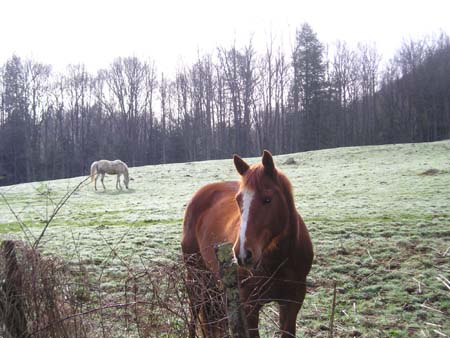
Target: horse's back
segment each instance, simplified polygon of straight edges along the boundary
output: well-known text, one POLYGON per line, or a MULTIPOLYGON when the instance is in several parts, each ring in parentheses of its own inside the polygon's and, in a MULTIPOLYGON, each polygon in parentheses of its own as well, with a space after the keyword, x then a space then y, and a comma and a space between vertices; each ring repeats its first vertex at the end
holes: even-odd
POLYGON ((126 164, 122 161, 118 159, 112 161, 103 159, 93 163, 93 166, 96 162, 99 171, 102 172, 113 175, 116 174, 120 174, 128 171, 128 168, 126 164))
POLYGON ((128 166, 122 161, 123 160, 117 159, 113 161, 110 161, 115 165, 122 165, 126 167, 128 166))
POLYGON ((199 189, 194 195, 186 208, 183 226, 183 230, 182 249, 184 254, 196 254, 200 253, 207 267, 211 270, 216 271, 217 269, 214 253, 214 248, 216 244, 222 243, 228 241, 234 242, 237 234, 237 221, 239 218, 239 210, 235 200, 235 196, 239 188, 239 183, 234 181, 228 181, 209 184, 199 189))
POLYGON ((111 161, 103 159, 100 159, 102 160, 96 161, 98 167, 102 169, 110 167, 111 163, 111 161))

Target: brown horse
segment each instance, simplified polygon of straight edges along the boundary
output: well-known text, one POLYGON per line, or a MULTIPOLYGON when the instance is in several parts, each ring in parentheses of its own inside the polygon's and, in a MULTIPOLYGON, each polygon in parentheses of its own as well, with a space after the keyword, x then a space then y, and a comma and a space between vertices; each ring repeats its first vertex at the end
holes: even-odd
POLYGON ((258 327, 259 311, 264 304, 275 300, 279 305, 279 321, 282 338, 295 337, 297 315, 302 305, 306 291, 306 277, 310 270, 313 258, 313 248, 307 228, 295 207, 291 184, 285 175, 275 167, 271 153, 265 150, 262 157, 262 163, 250 166, 238 156, 234 155, 234 164, 241 177, 240 182, 232 181, 208 184, 196 192, 188 205, 185 213, 182 244, 182 249, 188 272, 187 279, 191 310, 190 337, 196 337, 195 323, 199 321, 202 332, 205 337, 222 337, 227 335, 226 324, 218 315, 220 305, 212 301, 212 297, 200 297, 194 288, 199 285, 204 285, 217 287, 218 265, 214 249, 217 244, 228 241, 234 242, 234 252, 240 266, 239 272, 241 300, 244 302, 250 337, 259 337, 258 327), (211 271, 213 277, 207 282, 200 280, 202 275, 197 272, 203 269, 211 271))

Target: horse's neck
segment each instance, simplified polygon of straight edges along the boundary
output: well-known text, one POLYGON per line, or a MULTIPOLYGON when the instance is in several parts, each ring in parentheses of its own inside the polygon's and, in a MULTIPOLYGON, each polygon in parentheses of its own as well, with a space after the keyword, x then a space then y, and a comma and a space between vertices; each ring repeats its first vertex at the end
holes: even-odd
POLYGON ((310 268, 313 256, 312 245, 307 229, 295 206, 294 199, 290 189, 285 189, 286 197, 288 204, 289 217, 285 226, 285 230, 279 240, 275 249, 267 253, 265 259, 267 264, 264 264, 269 272, 276 273, 278 270, 281 274, 294 272, 302 276, 306 276, 310 268))
POLYGON ((302 218, 295 209, 295 221, 293 218, 290 223, 291 234, 285 238, 285 242, 279 244, 283 245, 284 254, 288 257, 290 266, 294 266, 296 273, 301 275, 302 277, 306 277, 311 267, 313 256, 313 247, 308 230, 302 218))
POLYGON ((286 231, 284 232, 284 236, 280 239, 280 243, 279 247, 280 247, 287 253, 291 252, 294 248, 296 243, 299 236, 299 218, 298 214, 296 210, 290 210, 290 213, 287 224, 285 226, 286 231))
POLYGON ((279 270, 283 270, 283 266, 290 267, 296 263, 296 254, 300 246, 301 236, 300 234, 301 230, 301 224, 300 226, 301 219, 297 211, 295 210, 290 210, 290 214, 287 223, 285 226, 283 233, 279 239, 276 248, 267 253, 265 259, 267 264, 265 264, 267 269, 272 271, 279 270))

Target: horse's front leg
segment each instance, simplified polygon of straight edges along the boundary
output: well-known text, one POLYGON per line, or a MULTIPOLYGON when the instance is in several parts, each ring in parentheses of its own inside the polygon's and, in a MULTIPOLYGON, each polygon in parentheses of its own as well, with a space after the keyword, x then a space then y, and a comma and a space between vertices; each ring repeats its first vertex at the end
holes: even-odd
POLYGON ((121 191, 122 189, 122 187, 120 183, 120 174, 118 174, 117 177, 116 185, 116 189, 119 190, 119 187, 121 191))
POLYGON ((258 303, 253 305, 247 305, 245 310, 246 314, 247 323, 249 332, 249 337, 252 338, 259 338, 259 328, 258 330, 259 322, 259 314, 261 307, 258 303))
POLYGON ((297 315, 302 305, 304 299, 304 295, 295 300, 290 300, 278 302, 280 306, 279 317, 281 333, 281 338, 288 338, 295 337, 296 327, 296 321, 297 315))
POLYGON ((246 316, 248 330, 250 338, 259 338, 259 314, 262 307, 261 303, 257 301, 258 296, 257 292, 254 293, 256 288, 258 288, 257 283, 252 285, 241 285, 240 291, 240 295, 241 301, 244 307, 245 316, 246 316))

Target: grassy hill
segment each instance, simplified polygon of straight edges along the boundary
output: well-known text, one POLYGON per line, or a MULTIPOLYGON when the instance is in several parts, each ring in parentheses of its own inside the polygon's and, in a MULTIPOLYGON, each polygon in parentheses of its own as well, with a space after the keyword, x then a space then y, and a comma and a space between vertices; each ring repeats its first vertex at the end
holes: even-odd
MULTIPOLYGON (((299 318, 299 336, 326 338, 333 290, 332 283, 337 281, 336 336, 393 337, 435 337, 450 334, 450 292, 445 283, 450 277, 450 140, 432 143, 356 147, 335 149, 276 156, 276 164, 290 179, 294 188, 296 205, 311 233, 316 255, 310 278, 311 286, 299 318)), ((165 262, 176 259, 180 251, 181 224, 185 206, 193 192, 207 182, 238 179, 231 159, 227 160, 162 165, 130 168, 132 180, 129 191, 115 191, 115 178, 105 178, 106 191, 94 191, 93 184, 85 184, 73 194, 51 223, 41 242, 41 251, 62 257, 68 261, 77 259, 91 265, 93 273, 118 275, 126 269, 122 262, 138 266, 151 261, 165 262), (111 268, 105 272, 105 265, 111 268)), ((85 178, 77 178, 23 184, 0 188, 0 234, 2 238, 18 237, 31 240, 38 236, 59 200, 85 178), (27 226, 26 237, 10 208, 27 226)), ((259 158, 247 159, 254 164, 259 158)))

